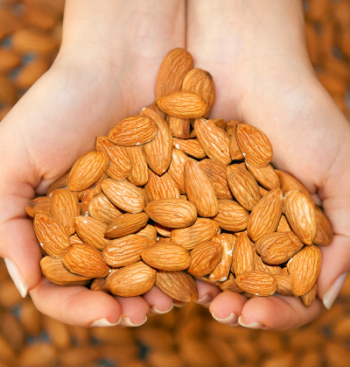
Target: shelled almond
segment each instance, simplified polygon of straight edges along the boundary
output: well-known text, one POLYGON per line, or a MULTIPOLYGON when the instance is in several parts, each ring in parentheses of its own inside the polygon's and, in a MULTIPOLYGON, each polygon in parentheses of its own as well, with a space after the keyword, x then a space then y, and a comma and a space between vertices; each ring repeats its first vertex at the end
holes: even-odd
POLYGON ((91 288, 126 297, 141 295, 148 291, 156 284, 174 299, 183 302, 197 299, 197 292, 192 277, 217 285, 223 290, 244 292, 257 296, 268 296, 276 293, 300 296, 304 305, 310 305, 316 296, 318 276, 321 268, 322 258, 318 245, 329 245, 332 238, 332 227, 321 209, 316 209, 310 195, 301 183, 285 172, 275 171, 272 165, 273 151, 270 141, 262 131, 246 123, 226 122, 221 119, 206 119, 215 96, 215 85, 209 73, 201 69, 194 69, 191 55, 186 50, 176 49, 169 52, 160 68, 156 89, 157 97, 156 104, 118 122, 106 137, 97 137, 95 150, 79 158, 69 172, 52 184, 47 197, 35 199, 27 205, 27 214, 34 218, 33 225, 38 240, 46 256, 41 262, 43 273, 52 283, 70 285, 91 283, 91 288), (183 133, 186 124, 189 133, 183 133))

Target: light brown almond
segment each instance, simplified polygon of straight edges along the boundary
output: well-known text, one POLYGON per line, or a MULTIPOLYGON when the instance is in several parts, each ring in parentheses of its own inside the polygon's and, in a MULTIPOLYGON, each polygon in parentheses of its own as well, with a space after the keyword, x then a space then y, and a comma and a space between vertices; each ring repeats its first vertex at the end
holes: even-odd
POLYGON ((254 270, 261 271, 265 273, 276 275, 274 274, 282 274, 282 270, 280 266, 269 265, 263 262, 263 261, 259 255, 255 252, 254 253, 254 270))
POLYGON ((223 282, 227 280, 231 269, 232 261, 233 245, 229 238, 225 234, 221 234, 216 236, 215 242, 221 243, 222 249, 222 254, 221 259, 219 263, 213 271, 209 274, 209 280, 215 282, 223 282))
POLYGON ((148 168, 146 158, 144 154, 141 146, 135 146, 131 147, 125 147, 132 165, 132 169, 127 179, 132 183, 137 186, 142 186, 146 184, 148 180, 148 168))
POLYGON ((190 123, 189 119, 177 118, 178 117, 168 116, 166 121, 172 133, 172 136, 177 138, 184 139, 189 139, 190 137, 190 123))
POLYGON ((251 238, 253 242, 257 241, 265 235, 269 233, 275 232, 279 223, 281 216, 282 212, 283 196, 281 190, 278 188, 272 190, 263 197, 252 211, 250 214, 247 229, 249 237, 251 238))
POLYGON ((104 234, 107 227, 107 224, 99 220, 92 217, 80 216, 75 219, 75 225, 76 231, 79 237, 83 242, 92 246, 98 249, 98 250, 102 250, 106 245, 109 241, 104 238, 104 234))
POLYGON ((69 177, 68 188, 72 191, 80 191, 84 190, 88 188, 96 182, 101 177, 108 166, 109 160, 106 154, 102 152, 93 151, 86 154, 79 158, 73 166, 70 172, 69 177))
POLYGON ((117 270, 107 277, 105 285, 111 293, 123 297, 132 297, 141 295, 147 292, 152 288, 155 283, 156 275, 156 271, 141 261, 134 264, 129 265, 117 270))
POLYGON ((101 252, 94 247, 90 245, 86 244, 75 244, 71 245, 67 254, 63 258, 63 263, 66 268, 72 273, 91 278, 101 278, 106 277, 109 273, 110 269, 103 260, 101 252))
POLYGON ((299 190, 309 197, 311 201, 312 199, 310 194, 303 184, 299 183, 301 182, 295 178, 295 177, 288 173, 280 170, 275 170, 275 172, 278 176, 280 180, 281 188, 281 189, 284 195, 285 194, 289 191, 295 190, 299 190))
POLYGON ((285 215, 287 219, 289 224, 294 232, 298 237, 304 244, 311 245, 315 239, 317 228, 315 208, 315 204, 311 198, 302 192, 298 190, 292 190, 294 191, 289 191, 285 194, 284 203, 284 207, 285 215))
POLYGON ((157 127, 154 120, 144 115, 134 115, 119 121, 109 133, 108 138, 115 144, 122 146, 133 146, 140 145, 144 144, 153 140, 157 133, 157 127))
POLYGON ((69 236, 70 244, 74 244, 78 243, 82 244, 83 242, 76 233, 75 234, 70 236, 70 238, 69 236))
POLYGON ((38 241, 43 250, 49 255, 53 257, 58 258, 63 257, 68 251, 70 244, 69 237, 64 228, 57 220, 48 216, 39 213, 35 215, 34 219, 33 224, 34 231, 38 241))
POLYGON ((26 212, 30 217, 34 218, 35 214, 43 214, 49 216, 51 216, 50 205, 50 197, 46 196, 41 196, 43 197, 38 197, 30 201, 26 206, 26 212))
POLYGON ((243 160, 244 158, 244 157, 238 145, 236 138, 236 125, 235 127, 230 129, 230 135, 229 150, 230 156, 233 161, 236 160, 243 160))
POLYGON ((236 282, 241 289, 246 292, 258 296, 269 296, 274 294, 276 290, 276 281, 273 275, 272 275, 258 271, 250 271, 252 272, 245 273, 236 277, 236 282))
POLYGON ((47 192, 46 195, 49 196, 49 194, 55 190, 55 189, 68 187, 68 184, 70 171, 66 173, 53 182, 49 187, 47 192))
POLYGON ((204 172, 196 162, 192 161, 188 161, 185 165, 184 174, 185 189, 188 199, 196 206, 198 214, 203 217, 214 217, 218 212, 218 205, 214 189, 209 179, 204 172))
POLYGON ((172 161, 169 168, 168 172, 169 174, 172 178, 175 183, 181 194, 185 194, 184 174, 184 170, 185 164, 190 158, 182 151, 178 149, 173 149, 172 154, 172 161))
POLYGON ((225 122, 225 129, 231 136, 232 134, 232 133, 236 132, 237 125, 241 122, 237 120, 229 120, 225 122))
POLYGON ((140 230, 146 226, 148 219, 148 215, 145 213, 138 213, 136 214, 124 214, 109 223, 105 232, 105 237, 112 239, 122 237, 136 232, 140 230))
POLYGON ((221 256, 222 248, 220 243, 214 242, 204 242, 197 245, 191 252, 191 263, 188 272, 196 277, 202 277, 212 272, 221 260, 221 256))
POLYGON ((173 145, 175 148, 180 150, 184 152, 189 156, 199 159, 205 158, 206 154, 202 147, 197 139, 190 139, 186 140, 173 138, 173 145))
POLYGON ((111 203, 105 195, 101 192, 93 197, 90 201, 88 207, 88 212, 90 216, 103 222, 108 224, 123 214, 111 203))
POLYGON ((191 225, 196 221, 197 217, 197 211, 195 205, 191 202, 180 199, 164 199, 160 200, 151 202, 145 207, 145 211, 150 218, 154 221, 167 227, 172 228, 182 228, 187 227, 191 225))
POLYGON ((101 193, 101 182, 99 181, 86 190, 82 191, 84 192, 77 193, 78 199, 81 195, 81 211, 83 215, 88 215, 88 209, 90 202, 94 197, 100 193, 101 193))
POLYGON ((157 232, 154 226, 150 225, 146 225, 145 227, 136 233, 136 234, 147 237, 148 238, 151 240, 156 241, 157 239, 157 232))
POLYGON ((291 282, 291 278, 289 274, 277 274, 273 276, 275 279, 277 284, 277 288, 276 292, 284 296, 294 296, 291 282))
POLYGON ((236 134, 236 139, 239 147, 246 161, 250 164, 256 167, 264 167, 272 161, 273 153, 272 147, 270 142, 264 133, 262 133, 259 129, 247 124, 241 123, 237 125, 236 134))
POLYGON ((235 243, 234 250, 232 256, 232 271, 236 277, 240 275, 254 270, 254 253, 252 245, 246 233, 242 233, 238 238, 235 243))
POLYGON ((154 223, 154 226, 157 232, 160 236, 166 237, 170 237, 171 235, 172 229, 164 226, 158 223, 154 223))
POLYGON ((247 162, 246 163, 246 167, 247 167, 249 171, 254 177, 262 186, 268 190, 271 190, 275 188, 280 188, 280 183, 279 178, 271 164, 266 165, 268 166, 260 167, 255 167, 247 162))
POLYGON ((227 179, 229 187, 235 199, 246 209, 250 211, 257 205, 261 197, 259 190, 258 185, 252 174, 247 171, 244 165, 235 164, 227 167, 227 179))
POLYGON ((301 296, 301 300, 304 306, 308 307, 311 306, 311 305, 316 297, 317 293, 317 283, 315 283, 315 284, 310 291, 305 294, 301 296))
POLYGON ((246 229, 248 224, 249 215, 247 211, 240 205, 237 202, 229 200, 218 200, 218 206, 219 210, 217 216, 212 219, 217 222, 221 228, 229 231, 236 232, 242 231, 246 229))
POLYGON ((158 175, 149 170, 148 176, 149 178, 147 183, 145 187, 146 194, 149 201, 172 198, 180 198, 180 192, 171 176, 168 172, 164 173, 162 176, 158 176, 158 175))
POLYGON ((104 278, 95 278, 92 282, 90 286, 90 289, 95 291, 99 291, 108 293, 108 290, 105 285, 106 281, 106 279, 104 278))
POLYGON ((29 27, 22 27, 12 34, 11 41, 11 48, 22 53, 28 53, 32 52, 43 53, 47 53, 53 51, 58 45, 56 40, 40 31, 33 29, 29 27))
POLYGON ((292 231, 285 216, 282 213, 276 232, 280 232, 280 233, 292 231))
POLYGON ((319 207, 315 206, 316 223, 317 227, 316 238, 315 236, 314 242, 316 245, 320 245, 327 246, 332 242, 333 236, 333 230, 332 225, 330 221, 324 213, 319 207))
POLYGON ((241 293, 244 291, 242 290, 241 290, 237 284, 233 274, 230 273, 228 278, 226 281, 219 285, 220 289, 223 291, 228 291, 237 293, 241 293))

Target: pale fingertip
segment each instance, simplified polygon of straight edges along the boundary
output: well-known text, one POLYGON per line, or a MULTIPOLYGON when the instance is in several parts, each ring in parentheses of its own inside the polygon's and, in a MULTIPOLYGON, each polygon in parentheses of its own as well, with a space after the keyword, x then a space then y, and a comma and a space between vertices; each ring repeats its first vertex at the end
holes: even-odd
POLYGON ((28 285, 25 281, 20 271, 16 265, 12 261, 7 258, 4 259, 4 260, 9 274, 15 285, 22 297, 23 298, 25 298, 28 292, 28 285))
POLYGON ((155 307, 157 306, 152 306, 150 310, 152 312, 150 313, 157 314, 165 314, 171 311, 172 311, 172 310, 174 306, 174 304, 172 304, 170 308, 166 310, 159 310, 155 307))
POLYGON ((245 323, 242 316, 241 315, 238 319, 238 323, 243 327, 253 329, 266 329, 268 328, 260 323, 261 322, 255 321, 248 324, 245 323))
POLYGON ((116 323, 112 323, 107 320, 106 318, 102 318, 91 323, 90 326, 91 327, 111 327, 119 325, 121 321, 121 316, 116 323))
POLYGON ((214 312, 213 311, 212 316, 213 318, 220 323, 223 324, 231 326, 238 326, 238 318, 236 314, 232 312, 228 317, 222 319, 215 316, 214 312))
POLYGON ((337 278, 337 279, 331 286, 328 290, 324 295, 322 300, 325 307, 329 310, 332 306, 336 299, 343 285, 348 274, 346 272, 337 278))
POLYGON ((121 325, 127 327, 138 327, 146 323, 147 321, 147 316, 145 316, 145 320, 142 322, 138 324, 136 324, 132 323, 129 317, 126 316, 121 318, 121 325))

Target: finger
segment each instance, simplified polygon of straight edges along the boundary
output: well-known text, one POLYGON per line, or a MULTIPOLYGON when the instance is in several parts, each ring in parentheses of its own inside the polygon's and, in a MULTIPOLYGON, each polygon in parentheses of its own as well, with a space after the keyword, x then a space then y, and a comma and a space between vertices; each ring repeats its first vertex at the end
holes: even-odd
POLYGON ((93 291, 86 288, 77 286, 67 287, 58 286, 51 283, 46 279, 42 278, 38 285, 30 293, 33 301, 39 311, 69 325, 77 325, 85 327, 92 326, 114 326, 120 323, 120 319, 122 312, 121 307, 115 298, 103 292, 93 291))
POLYGON ((116 297, 116 299, 119 303, 121 308, 121 326, 134 327, 140 326, 147 321, 147 314, 150 308, 146 301, 141 297, 132 297, 128 298, 120 297, 116 297))
POLYGON ((195 280, 197 286, 198 292, 198 299, 197 303, 202 305, 206 307, 209 307, 210 302, 221 292, 219 288, 216 286, 212 284, 207 283, 200 280, 195 280))
POLYGON ((174 303, 173 299, 160 290, 156 285, 152 289, 143 295, 144 300, 147 302, 150 308, 150 313, 157 314, 164 314, 169 312, 173 309, 174 303))
POLYGON ((248 328, 257 329, 285 330, 297 328, 310 322, 316 318, 320 314, 323 309, 321 301, 319 299, 315 299, 311 306, 305 308, 300 299, 293 297, 271 296, 269 297, 254 297, 247 301, 243 307, 241 316, 238 321, 240 325, 248 328))
POLYGON ((243 308, 247 300, 245 297, 240 294, 226 291, 219 294, 211 303, 209 309, 214 319, 221 323, 232 326, 238 326, 238 318, 241 314, 243 308))

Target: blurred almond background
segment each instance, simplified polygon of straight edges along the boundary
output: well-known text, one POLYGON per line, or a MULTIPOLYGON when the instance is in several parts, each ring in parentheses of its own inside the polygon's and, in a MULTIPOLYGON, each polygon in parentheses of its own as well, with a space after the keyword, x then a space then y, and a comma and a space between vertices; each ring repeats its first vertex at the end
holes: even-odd
MULTIPOLYGON (((287 332, 257 331, 240 328, 231 328, 218 323, 212 319, 208 310, 193 304, 178 308, 166 315, 150 316, 146 324, 136 329, 116 328, 84 328, 67 326, 41 314, 36 310, 29 297, 22 299, 7 273, 4 263, 0 259, 0 367, 60 367, 113 367, 186 367, 256 366, 269 367, 350 367, 350 277, 345 283, 336 304, 318 320, 300 329, 287 332)), ((61 39, 64 0, 0 0, 0 121, 26 90, 49 68, 57 53, 61 39)), ((305 33, 311 61, 320 80, 344 114, 350 119, 350 0, 310 0, 304 2, 306 25, 305 33)))

